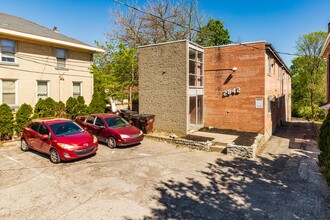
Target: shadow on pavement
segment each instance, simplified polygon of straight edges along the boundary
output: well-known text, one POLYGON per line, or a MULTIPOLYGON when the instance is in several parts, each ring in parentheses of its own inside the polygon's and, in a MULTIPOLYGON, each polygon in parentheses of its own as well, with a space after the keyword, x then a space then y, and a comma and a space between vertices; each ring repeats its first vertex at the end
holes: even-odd
MULTIPOLYGON (((186 178, 186 181, 182 182, 171 180, 160 183, 157 189, 160 195, 157 199, 162 208, 152 210, 152 215, 144 219, 251 219, 327 219, 323 205, 324 199, 316 197, 314 193, 304 193, 303 190, 306 186, 311 184, 300 178, 298 174, 292 170, 283 170, 280 165, 287 162, 289 160, 288 156, 282 155, 278 155, 272 160, 261 158, 259 163, 245 159, 237 159, 229 162, 218 159, 216 162, 208 165, 208 171, 200 171, 208 179, 208 183, 201 183, 198 178, 186 178)), ((297 156, 296 160, 300 160, 297 156)))
MULTIPOLYGON (((328 191, 323 191, 309 179, 304 178, 299 175, 300 162, 306 155, 293 155, 279 154, 275 155, 269 154, 267 157, 259 157, 257 161, 241 158, 236 158, 230 161, 218 159, 213 163, 209 163, 206 169, 200 170, 200 176, 186 177, 180 181, 169 179, 158 184, 156 189, 160 195, 155 198, 161 208, 152 208, 152 215, 143 219, 329 219, 330 217, 328 193, 323 193, 328 191)), ((295 125, 302 125, 301 124, 290 124, 279 131, 276 135, 292 140, 290 134, 286 134, 288 126, 294 129, 295 125)))

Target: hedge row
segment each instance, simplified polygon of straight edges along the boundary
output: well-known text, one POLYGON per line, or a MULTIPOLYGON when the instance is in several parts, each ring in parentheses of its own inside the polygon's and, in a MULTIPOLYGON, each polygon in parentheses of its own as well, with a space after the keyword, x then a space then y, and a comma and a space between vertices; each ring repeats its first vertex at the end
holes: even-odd
POLYGON ((22 104, 14 116, 11 109, 7 104, 0 105, 0 140, 8 140, 12 139, 14 133, 20 136, 25 126, 28 125, 33 118, 52 117, 65 117, 71 119, 75 119, 79 115, 85 115, 91 113, 100 113, 105 112, 106 104, 105 98, 101 95, 96 93, 95 94, 89 106, 85 104, 85 99, 81 96, 77 98, 70 97, 66 102, 66 105, 62 102, 56 102, 51 98, 43 99, 39 99, 34 109, 29 105, 27 104, 22 104))
POLYGON ((330 112, 329 112, 320 129, 320 132, 318 141, 318 145, 321 152, 319 156, 319 162, 320 166, 324 166, 325 170, 325 176, 328 184, 330 187, 330 112))

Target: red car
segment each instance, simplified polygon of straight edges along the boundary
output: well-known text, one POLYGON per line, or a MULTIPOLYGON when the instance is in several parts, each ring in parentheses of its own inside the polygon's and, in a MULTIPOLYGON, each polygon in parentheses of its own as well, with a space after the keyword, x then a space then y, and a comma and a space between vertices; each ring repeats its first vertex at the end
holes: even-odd
POLYGON ((138 128, 129 124, 129 123, 119 116, 114 114, 101 113, 99 114, 92 114, 88 116, 83 116, 77 117, 76 122, 80 125, 87 131, 96 136, 99 141, 107 143, 108 147, 113 148, 117 146, 124 146, 136 144, 140 143, 144 137, 143 132, 138 128))
POLYGON ((30 149, 30 148, 43 153, 50 155, 50 161, 54 163, 58 163, 62 160, 71 160, 87 156, 95 153, 98 149, 98 142, 96 137, 87 132, 72 120, 60 118, 43 118, 34 120, 24 129, 21 141, 21 150, 26 151, 30 149))

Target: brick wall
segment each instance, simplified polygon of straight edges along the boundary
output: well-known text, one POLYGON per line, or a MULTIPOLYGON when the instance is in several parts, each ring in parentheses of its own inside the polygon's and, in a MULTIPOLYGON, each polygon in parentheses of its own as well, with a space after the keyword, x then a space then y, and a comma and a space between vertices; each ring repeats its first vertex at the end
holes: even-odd
POLYGON ((291 80, 288 74, 281 66, 277 59, 266 52, 266 42, 258 42, 245 45, 232 45, 208 48, 204 48, 205 62, 205 81, 204 85, 205 95, 205 128, 210 126, 225 129, 231 129, 240 131, 255 132, 265 134, 267 140, 270 137, 280 123, 285 121, 291 118, 291 80), (224 91, 232 90, 240 88, 240 93, 228 96, 224 96, 224 91), (256 108, 256 99, 262 99, 262 108, 256 108), (270 105, 270 111, 268 108, 268 96, 271 100, 270 105), (231 71, 235 66, 238 71, 231 71), (271 62, 270 70, 267 62, 271 62))
POLYGON ((264 50, 257 50, 252 47, 265 48, 265 42, 250 44, 249 47, 242 45, 236 45, 208 48, 204 48, 205 62, 205 81, 204 85, 205 91, 205 127, 211 126, 219 128, 264 133, 264 123, 265 99, 263 103, 264 108, 256 108, 256 98, 264 98, 265 88, 264 82, 265 78, 265 55, 264 50), (232 90, 235 88, 240 88, 240 93, 235 95, 223 96, 224 91, 232 90), (236 66, 237 71, 227 70, 223 70, 228 68, 231 69, 236 66))

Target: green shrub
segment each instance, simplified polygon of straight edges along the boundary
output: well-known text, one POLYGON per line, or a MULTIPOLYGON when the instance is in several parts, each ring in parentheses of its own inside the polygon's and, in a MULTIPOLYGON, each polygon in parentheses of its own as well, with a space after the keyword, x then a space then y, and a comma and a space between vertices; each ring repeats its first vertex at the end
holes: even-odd
POLYGON ((12 138, 14 127, 12 110, 11 109, 7 104, 3 104, 1 105, 0 106, 0 140, 8 140, 12 138))
POLYGON ((303 106, 305 107, 301 107, 298 111, 298 114, 299 116, 304 118, 308 120, 312 118, 312 111, 310 106, 303 106))
POLYGON ((320 165, 325 167, 325 173, 328 184, 330 185, 330 114, 328 114, 322 125, 320 129, 320 132, 318 140, 318 145, 321 152, 319 156, 319 163, 320 165))
POLYGON ((19 135, 22 133, 24 127, 28 125, 31 120, 32 114, 33 114, 33 110, 31 106, 27 104, 23 103, 25 104, 21 105, 16 114, 15 119, 15 130, 18 136, 19 135))
POLYGON ((65 104, 61 101, 60 100, 57 104, 56 113, 56 117, 64 117, 66 113, 66 109, 65 104))
POLYGON ((85 101, 83 97, 82 96, 78 96, 77 99, 72 97, 69 98, 66 103, 66 109, 67 117, 71 119, 75 119, 78 115, 85 115, 89 113, 88 108, 88 107, 85 103, 85 101))
POLYGON ((92 113, 104 113, 106 109, 106 95, 103 93, 94 92, 92 100, 89 106, 89 112, 92 113))
POLYGON ((76 115, 87 115, 89 112, 89 108, 85 103, 85 101, 83 97, 82 96, 78 96, 77 98, 77 102, 78 114, 76 115))
MULTIPOLYGON (((310 120, 313 118, 312 115, 312 110, 310 106, 298 107, 298 106, 294 104, 292 110, 292 116, 297 117, 302 117, 308 120, 310 120)), ((325 118, 325 110, 321 109, 316 105, 314 105, 315 120, 321 120, 325 118)))
POLYGON ((34 118, 51 117, 55 117, 57 113, 58 107, 58 103, 51 98, 49 97, 45 99, 39 99, 34 109, 34 118))

